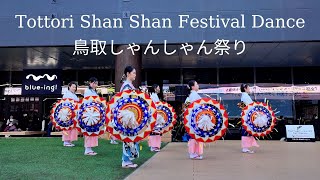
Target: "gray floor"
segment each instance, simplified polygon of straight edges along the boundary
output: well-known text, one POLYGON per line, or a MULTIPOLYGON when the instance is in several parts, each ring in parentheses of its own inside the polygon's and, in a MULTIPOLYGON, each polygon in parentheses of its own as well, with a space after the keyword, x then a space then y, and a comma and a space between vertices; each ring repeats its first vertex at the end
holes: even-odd
POLYGON ((169 180, 174 178, 180 180, 206 179, 211 180, 243 180, 283 180, 287 179, 294 180, 320 180, 320 143, 305 142, 297 143, 292 143, 276 141, 257 141, 260 145, 255 154, 244 154, 240 152, 240 141, 218 141, 211 144, 207 144, 204 150, 204 160, 192 160, 188 159, 186 143, 170 143, 161 151, 140 167, 127 178, 131 180, 138 179, 169 180))

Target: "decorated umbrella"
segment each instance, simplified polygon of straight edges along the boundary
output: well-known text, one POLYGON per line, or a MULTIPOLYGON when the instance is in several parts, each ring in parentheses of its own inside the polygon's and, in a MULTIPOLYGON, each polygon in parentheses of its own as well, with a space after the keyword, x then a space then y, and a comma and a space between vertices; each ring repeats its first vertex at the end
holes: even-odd
POLYGON ((241 120, 243 128, 251 135, 255 137, 263 137, 271 133, 274 128, 276 121, 275 113, 273 111, 270 106, 265 103, 259 102, 253 102, 247 106, 242 109, 242 118, 241 120))
POLYGON ((50 118, 52 122, 56 129, 61 130, 69 130, 75 127, 76 125, 76 119, 75 121, 76 113, 76 106, 77 102, 72 99, 65 98, 60 100, 54 104, 52 109, 51 112, 50 118))
POLYGON ((143 139, 149 135, 152 131, 156 123, 157 115, 157 111, 156 107, 154 103, 149 96, 149 95, 140 91, 132 90, 127 90, 117 94, 113 97, 109 103, 107 111, 107 128, 110 133, 117 138, 125 142, 137 142, 143 139))
POLYGON ((82 133, 87 136, 98 136, 102 134, 106 131, 106 109, 107 107, 106 100, 98 96, 90 96, 83 98, 80 102, 77 107, 78 114, 78 118, 77 129, 82 133))
POLYGON ((156 131, 163 133, 163 134, 172 130, 176 122, 177 117, 175 112, 172 106, 166 102, 158 102, 156 103, 157 111, 157 118, 156 125, 154 129, 156 131))
POLYGON ((191 103, 185 112, 184 117, 184 122, 186 130, 192 138, 198 141, 203 142, 212 142, 217 140, 221 138, 226 133, 228 125, 228 115, 224 107, 218 102, 212 99, 208 98, 203 98, 198 100, 191 103))

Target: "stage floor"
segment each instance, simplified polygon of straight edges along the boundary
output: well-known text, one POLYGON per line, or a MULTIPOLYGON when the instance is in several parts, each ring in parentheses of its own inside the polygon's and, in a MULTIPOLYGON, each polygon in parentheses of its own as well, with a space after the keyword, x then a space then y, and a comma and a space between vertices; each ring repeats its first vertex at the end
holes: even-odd
POLYGON ((240 141, 229 141, 218 141, 209 145, 204 148, 204 160, 192 160, 188 159, 187 148, 187 143, 170 143, 160 152, 155 155, 139 168, 130 175, 126 179, 135 180, 147 179, 160 180, 178 179, 189 180, 233 180, 312 180, 320 180, 320 142, 300 142, 258 141, 260 145, 255 154, 247 154, 241 153, 240 146, 240 141))

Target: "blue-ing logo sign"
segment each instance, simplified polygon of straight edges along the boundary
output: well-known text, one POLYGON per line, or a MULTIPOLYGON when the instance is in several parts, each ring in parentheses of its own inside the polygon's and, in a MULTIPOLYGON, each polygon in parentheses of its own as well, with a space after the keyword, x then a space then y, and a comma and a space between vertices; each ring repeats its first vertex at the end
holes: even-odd
POLYGON ((45 95, 52 94, 61 94, 61 89, 62 91, 61 84, 61 70, 51 70, 53 69, 47 70, 42 70, 44 69, 40 70, 24 70, 24 78, 22 84, 22 94, 25 95, 36 95, 41 94, 45 95))

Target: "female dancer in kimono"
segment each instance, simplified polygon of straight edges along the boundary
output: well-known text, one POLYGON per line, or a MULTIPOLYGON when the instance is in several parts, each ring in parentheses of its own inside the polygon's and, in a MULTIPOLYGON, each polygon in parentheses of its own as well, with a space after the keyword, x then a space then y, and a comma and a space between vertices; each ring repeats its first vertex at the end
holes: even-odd
MULTIPOLYGON (((79 140, 78 139, 78 132, 76 128, 74 128, 72 129, 67 131, 63 131, 62 134, 62 136, 63 146, 67 147, 71 147, 76 146, 71 142, 79 140)), ((77 86, 76 82, 73 81, 68 84, 68 89, 65 94, 64 94, 62 98, 64 99, 67 98, 71 99, 77 102, 79 101, 79 99, 76 94, 75 94, 77 90, 77 86)))
MULTIPOLYGON (((85 153, 83 154, 88 155, 90 155, 93 156, 98 154, 92 150, 92 147, 97 147, 98 145, 98 136, 84 136, 84 141, 85 153)), ((89 80, 89 85, 87 89, 86 88, 84 94, 84 98, 85 98, 89 96, 99 96, 97 92, 96 91, 97 85, 98 87, 98 82, 97 78, 93 77, 92 76, 89 80)))
MULTIPOLYGON (((259 147, 259 146, 256 141, 255 138, 245 131, 243 127, 242 129, 242 136, 241 140, 242 152, 245 153, 253 153, 255 152, 249 149, 250 148, 254 146, 257 147, 259 147)), ((240 89, 242 93, 241 100, 246 106, 252 103, 254 103, 253 102, 250 96, 249 97, 250 89, 249 85, 245 84, 242 84, 240 87, 240 89)))
MULTIPOLYGON (((199 142, 194 139, 189 139, 188 146, 189 151, 189 155, 190 159, 202 159, 203 157, 203 143, 201 142, 199 142)), ((193 103, 195 101, 201 99, 200 95, 196 92, 199 90, 199 86, 197 82, 194 80, 190 80, 188 84, 188 88, 190 91, 189 97, 188 97, 185 103, 188 103, 187 100, 189 100, 189 103, 193 103)))
MULTIPOLYGON (((155 129, 150 135, 148 143, 151 151, 155 151, 158 152, 160 151, 161 143, 161 129, 156 127, 161 127, 161 125, 165 123, 165 122, 162 117, 163 116, 158 115, 157 118, 157 122, 155 128, 155 129)), ((152 99, 154 103, 160 102, 158 95, 159 92, 160 94, 160 89, 159 85, 155 84, 152 87, 151 99, 152 99)))
MULTIPOLYGON (((138 157, 139 157, 139 143, 137 142, 131 143, 123 142, 123 146, 122 163, 122 167, 125 168, 135 168, 139 165, 133 163, 132 160, 133 160, 138 157)), ((124 71, 124 74, 122 78, 121 82, 125 79, 126 79, 123 83, 120 90, 121 92, 127 90, 134 90, 135 88, 132 83, 135 80, 136 76, 136 70, 131 66, 127 66, 124 71)), ((120 116, 121 118, 121 114, 120 112, 120 116)))

